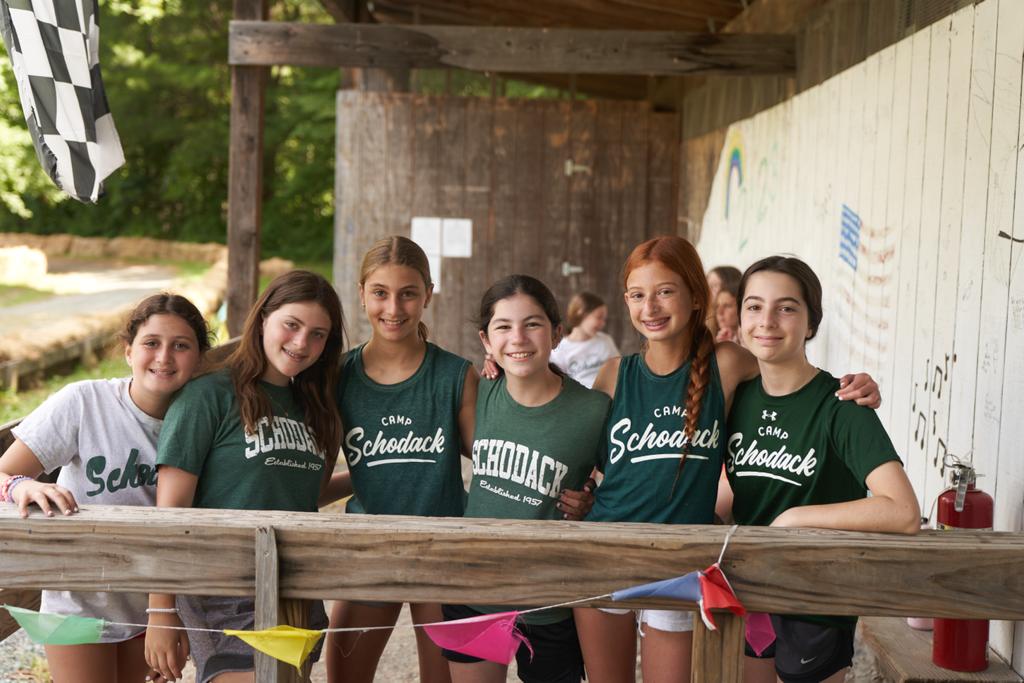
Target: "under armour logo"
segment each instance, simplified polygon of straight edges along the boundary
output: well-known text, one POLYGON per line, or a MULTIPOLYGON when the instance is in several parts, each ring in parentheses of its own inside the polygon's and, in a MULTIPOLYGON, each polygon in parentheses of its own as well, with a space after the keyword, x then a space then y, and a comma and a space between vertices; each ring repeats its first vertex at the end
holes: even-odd
POLYGON ((762 420, 765 420, 769 419, 774 422, 777 416, 777 412, 774 411, 770 412, 766 410, 762 410, 762 420))

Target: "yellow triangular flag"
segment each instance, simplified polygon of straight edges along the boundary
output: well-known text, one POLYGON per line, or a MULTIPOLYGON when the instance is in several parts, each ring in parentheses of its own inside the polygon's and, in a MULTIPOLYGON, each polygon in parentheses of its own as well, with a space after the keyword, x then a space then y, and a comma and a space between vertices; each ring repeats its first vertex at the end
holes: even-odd
POLYGON ((302 665, 313 649, 323 634, 319 631, 303 629, 285 625, 279 625, 268 629, 257 631, 224 630, 225 634, 240 638, 255 649, 281 661, 291 664, 300 670, 302 665))

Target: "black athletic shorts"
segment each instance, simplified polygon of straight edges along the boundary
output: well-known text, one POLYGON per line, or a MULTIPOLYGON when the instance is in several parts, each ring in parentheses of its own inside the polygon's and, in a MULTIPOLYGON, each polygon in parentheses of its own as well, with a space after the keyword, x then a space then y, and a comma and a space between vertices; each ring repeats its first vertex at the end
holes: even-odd
POLYGON ((774 658, 777 675, 785 683, 816 683, 851 665, 854 651, 854 629, 831 626, 803 621, 772 614, 770 618, 776 634, 776 641, 759 656, 746 644, 746 656, 764 659, 774 658))
MULTIPOLYGON (((516 653, 518 676, 525 683, 578 683, 584 676, 583 660, 573 617, 553 624, 533 625, 518 622, 517 627, 528 640, 533 650, 532 658, 528 648, 522 643, 516 653)), ((444 619, 448 621, 477 616, 481 614, 468 606, 443 604, 442 608, 444 619)), ((442 648, 444 658, 457 663, 476 663, 484 660, 442 648)))

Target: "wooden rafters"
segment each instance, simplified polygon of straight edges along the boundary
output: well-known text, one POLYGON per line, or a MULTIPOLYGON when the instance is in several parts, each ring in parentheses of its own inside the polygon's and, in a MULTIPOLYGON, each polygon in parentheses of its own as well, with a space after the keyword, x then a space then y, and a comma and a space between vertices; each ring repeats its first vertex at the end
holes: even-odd
POLYGON ((334 25, 247 21, 233 21, 230 28, 229 63, 233 65, 274 65, 433 68, 451 67, 493 72, 572 73, 644 75, 731 74, 787 74, 795 70, 795 38, 787 35, 741 34, 718 35, 661 31, 643 31, 435 26, 334 25))
POLYGON ((510 3, 500 0, 377 0, 373 4, 373 14, 381 23, 410 23, 414 13, 418 12, 422 23, 436 23, 470 25, 502 25, 522 27, 627 29, 650 30, 706 31, 709 18, 720 27, 744 10, 740 0, 690 0, 671 2, 660 0, 549 0, 531 3, 510 3))

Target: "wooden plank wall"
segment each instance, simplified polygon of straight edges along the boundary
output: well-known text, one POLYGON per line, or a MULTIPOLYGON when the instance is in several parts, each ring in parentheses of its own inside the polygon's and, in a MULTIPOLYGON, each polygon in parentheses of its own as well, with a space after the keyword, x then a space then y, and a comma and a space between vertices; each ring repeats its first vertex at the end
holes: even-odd
MULTIPOLYGON (((880 414, 902 455, 925 512, 944 486, 943 458, 949 453, 972 460, 982 476, 981 486, 996 497, 996 529, 1021 531, 1024 495, 1024 326, 1024 141, 1022 134, 1022 56, 1024 52, 1024 4, 1014 0, 986 0, 941 20, 780 105, 728 128, 698 245, 707 263, 733 263, 741 268, 769 253, 792 252, 807 260, 821 277, 826 291, 826 317, 820 336, 808 348, 813 360, 834 373, 866 369, 881 381, 884 401, 880 414), (851 248, 843 251, 844 209, 851 248)), ((1024 638, 1019 625, 1000 623, 992 631, 993 646, 1024 670, 1024 638)))
POLYGON ((809 15, 797 31, 797 72, 795 77, 773 76, 750 76, 708 79, 695 87, 683 87, 677 94, 683 117, 683 137, 687 139, 697 137, 766 109, 819 84, 912 33, 926 28, 934 22, 960 8, 973 4, 973 0, 831 0, 809 15))
POLYGON ((473 257, 443 259, 440 288, 425 316, 433 341, 476 362, 482 353, 474 324, 483 291, 499 277, 519 271, 537 276, 551 287, 563 308, 573 292, 588 288, 607 300, 611 311, 608 331, 625 351, 636 350, 637 340, 621 308, 620 268, 630 249, 647 236, 675 232, 679 189, 678 116, 652 112, 646 103, 434 97, 407 94, 340 91, 337 98, 338 116, 334 279, 341 293, 351 343, 361 343, 370 337, 369 323, 360 314, 357 286, 361 256, 376 239, 393 234, 409 235, 412 216, 466 217, 473 221, 473 257), (561 267, 564 261, 584 267, 583 273, 565 278, 561 267), (571 160, 578 170, 567 176, 566 161, 571 160))

